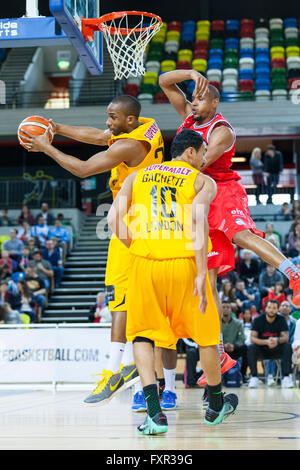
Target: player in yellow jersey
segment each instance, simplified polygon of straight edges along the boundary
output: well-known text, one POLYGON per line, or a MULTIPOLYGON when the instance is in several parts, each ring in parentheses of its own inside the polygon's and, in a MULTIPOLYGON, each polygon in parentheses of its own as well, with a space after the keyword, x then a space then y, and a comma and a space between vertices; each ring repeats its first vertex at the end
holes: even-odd
MULTIPOLYGON (((111 170, 110 187, 115 198, 127 176, 139 169, 155 163, 162 163, 164 147, 161 133, 154 119, 140 117, 141 105, 137 99, 128 95, 122 95, 112 100, 107 109, 107 122, 108 129, 103 130, 87 127, 77 127, 51 122, 53 132, 83 142, 98 145, 108 145, 109 149, 97 153, 85 162, 73 156, 65 154, 49 143, 47 134, 36 137, 27 132, 30 141, 31 151, 38 150, 49 156, 65 169, 78 177, 84 178, 111 170)), ((113 312, 112 319, 110 357, 107 369, 100 374, 101 378, 94 390, 85 400, 88 405, 104 404, 119 392, 132 385, 139 380, 133 356, 132 344, 128 344, 124 355, 126 340, 126 295, 128 280, 128 271, 130 264, 130 254, 128 250, 115 236, 110 241, 105 280, 109 297, 109 309, 113 312)))
POLYGON ((176 350, 176 345, 179 338, 191 338, 200 346, 202 365, 207 377, 209 406, 204 419, 207 424, 214 425, 219 423, 236 411, 238 400, 235 394, 223 395, 221 385, 221 370, 217 346, 219 341, 220 329, 218 313, 209 282, 207 267, 207 254, 211 247, 208 235, 208 226, 207 217, 210 205, 216 194, 216 184, 212 179, 199 171, 205 162, 205 148, 203 139, 200 134, 190 130, 183 130, 173 141, 171 149, 172 161, 164 164, 154 164, 129 176, 124 183, 108 215, 108 223, 111 229, 129 250, 132 256, 127 297, 128 314, 126 332, 128 341, 133 341, 135 359, 140 376, 147 405, 147 419, 138 429, 139 434, 157 434, 166 432, 168 428, 166 416, 161 409, 155 381, 153 345, 166 349, 176 350), (129 228, 123 221, 127 213, 130 220, 129 228))

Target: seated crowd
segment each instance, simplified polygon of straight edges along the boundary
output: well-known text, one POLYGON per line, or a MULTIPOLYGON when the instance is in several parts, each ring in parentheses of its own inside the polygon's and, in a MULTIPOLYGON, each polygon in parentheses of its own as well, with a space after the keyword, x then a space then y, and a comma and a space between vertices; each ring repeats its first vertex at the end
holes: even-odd
POLYGON ((48 297, 55 288, 59 287, 64 271, 64 261, 69 248, 70 236, 68 231, 64 226, 65 222, 63 214, 58 214, 56 220, 48 207, 48 203, 42 203, 41 212, 34 218, 27 206, 23 206, 15 224, 10 217, 7 210, 3 210, 0 219, 0 232, 2 226, 12 226, 8 237, 1 236, 0 255, 0 323, 16 323, 28 320, 33 323, 40 320, 47 302, 48 297))

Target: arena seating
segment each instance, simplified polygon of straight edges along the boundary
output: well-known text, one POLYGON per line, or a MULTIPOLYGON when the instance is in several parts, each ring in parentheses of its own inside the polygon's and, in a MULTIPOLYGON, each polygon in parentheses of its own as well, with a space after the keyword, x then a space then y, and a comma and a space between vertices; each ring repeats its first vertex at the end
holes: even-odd
MULTIPOLYGON (((255 23, 253 19, 236 20, 192 21, 163 23, 163 27, 153 38, 146 52, 145 59, 146 72, 143 78, 129 77, 124 87, 124 92, 138 97, 142 102, 153 103, 168 103, 168 100, 158 85, 158 78, 160 74, 171 70, 192 68, 204 74, 212 84, 218 88, 221 94, 221 100, 227 102, 255 100, 263 101, 289 99, 292 95, 293 91, 300 88, 300 63, 299 26, 297 18, 273 18, 255 23)), ((194 82, 183 82, 182 87, 188 96, 193 94, 194 82)))

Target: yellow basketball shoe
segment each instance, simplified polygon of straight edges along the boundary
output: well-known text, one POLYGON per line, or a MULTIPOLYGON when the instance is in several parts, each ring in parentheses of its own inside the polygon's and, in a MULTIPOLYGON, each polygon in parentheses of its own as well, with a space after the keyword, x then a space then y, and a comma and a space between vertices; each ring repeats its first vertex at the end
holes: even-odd
POLYGON ((123 384, 121 387, 122 391, 127 389, 137 383, 140 379, 138 371, 135 363, 131 363, 133 364, 125 365, 121 364, 120 371, 120 373, 123 379, 123 384))
POLYGON ((95 374, 102 376, 101 380, 95 384, 96 386, 92 393, 84 400, 85 404, 93 406, 97 405, 99 406, 103 405, 107 403, 121 392, 124 380, 119 370, 115 375, 111 371, 103 370, 101 374, 95 374))

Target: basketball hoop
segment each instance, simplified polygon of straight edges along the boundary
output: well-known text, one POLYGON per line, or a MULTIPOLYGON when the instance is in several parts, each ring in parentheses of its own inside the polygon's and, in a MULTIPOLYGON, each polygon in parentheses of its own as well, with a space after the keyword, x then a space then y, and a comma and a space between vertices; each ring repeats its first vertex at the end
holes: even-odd
POLYGON ((131 75, 136 77, 145 74, 145 69, 143 59, 147 45, 162 26, 162 21, 160 17, 151 13, 135 11, 124 11, 120 12, 115 12, 104 15, 102 17, 89 19, 82 18, 82 33, 86 41, 93 41, 95 31, 102 31, 114 67, 115 79, 127 78, 131 75))

